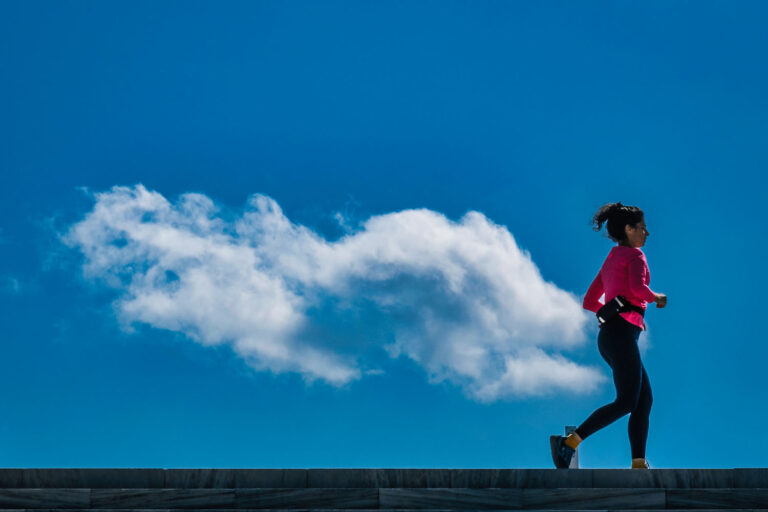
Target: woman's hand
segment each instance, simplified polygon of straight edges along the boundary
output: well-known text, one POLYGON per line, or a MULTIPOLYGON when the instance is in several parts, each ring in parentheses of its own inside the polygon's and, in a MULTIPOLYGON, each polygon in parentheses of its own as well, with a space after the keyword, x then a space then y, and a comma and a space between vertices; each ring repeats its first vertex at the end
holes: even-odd
POLYGON ((657 293, 654 295, 656 296, 656 300, 655 300, 657 309, 658 308, 664 308, 666 305, 667 301, 667 297, 665 294, 657 293))

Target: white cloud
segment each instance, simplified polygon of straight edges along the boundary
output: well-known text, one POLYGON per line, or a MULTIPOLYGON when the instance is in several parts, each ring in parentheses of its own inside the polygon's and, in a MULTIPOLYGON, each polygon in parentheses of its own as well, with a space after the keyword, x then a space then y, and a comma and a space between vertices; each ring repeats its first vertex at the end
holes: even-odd
POLYGON ((476 400, 489 402, 507 396, 533 396, 564 390, 587 393, 606 379, 596 368, 580 366, 557 352, 585 342, 585 327, 594 318, 581 308, 581 298, 544 280, 528 252, 521 250, 508 230, 472 210, 455 222, 432 210, 415 209, 374 216, 332 243, 306 227, 292 223, 273 199, 259 194, 251 196, 244 211, 230 221, 204 194, 183 194, 175 204, 140 185, 95 194, 95 206, 82 221, 72 226, 62 240, 84 253, 83 272, 87 278, 99 280, 123 292, 115 306, 125 326, 137 322, 182 333, 205 346, 228 344, 254 368, 278 372, 298 372, 309 382, 319 379, 336 386, 382 371, 375 367, 376 357, 408 357, 425 368, 431 382, 451 381, 476 400))

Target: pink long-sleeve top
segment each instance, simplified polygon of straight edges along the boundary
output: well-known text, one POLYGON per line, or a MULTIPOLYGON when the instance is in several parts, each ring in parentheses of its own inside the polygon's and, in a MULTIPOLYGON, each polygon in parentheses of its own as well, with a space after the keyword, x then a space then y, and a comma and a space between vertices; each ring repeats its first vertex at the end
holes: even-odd
MULTIPOLYGON (((655 293, 649 288, 650 278, 650 273, 646 258, 642 249, 618 245, 612 248, 597 275, 591 284, 583 300, 583 308, 596 313, 605 304, 598 301, 605 292, 605 301, 608 302, 618 295, 624 296, 630 303, 638 306, 645 310, 649 302, 655 301, 655 293)), ((631 323, 646 330, 643 315, 635 311, 618 313, 624 318, 631 323)))

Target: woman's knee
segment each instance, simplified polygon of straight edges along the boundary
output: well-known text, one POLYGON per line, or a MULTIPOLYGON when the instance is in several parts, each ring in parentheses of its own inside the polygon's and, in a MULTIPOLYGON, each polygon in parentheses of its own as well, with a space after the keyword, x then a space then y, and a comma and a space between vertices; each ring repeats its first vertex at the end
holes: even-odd
POLYGON ((623 414, 628 414, 635 410, 637 406, 638 402, 637 398, 625 395, 624 396, 620 396, 615 399, 614 403, 619 409, 623 414))
POLYGON ((653 397, 651 391, 647 390, 646 392, 641 393, 636 406, 636 410, 645 411, 650 411, 653 401, 653 397))

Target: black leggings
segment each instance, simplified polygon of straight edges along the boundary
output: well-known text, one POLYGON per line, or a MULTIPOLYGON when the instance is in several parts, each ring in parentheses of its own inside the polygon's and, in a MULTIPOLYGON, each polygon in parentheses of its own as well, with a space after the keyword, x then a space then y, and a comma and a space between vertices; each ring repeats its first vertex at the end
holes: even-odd
POLYGON ((644 458, 649 424, 649 418, 652 402, 652 394, 649 380, 641 360, 637 344, 641 328, 618 316, 602 326, 598 336, 598 347, 601 355, 613 370, 613 377, 617 395, 614 401, 594 411, 574 432, 584 439, 630 412, 628 429, 632 458, 644 458))

